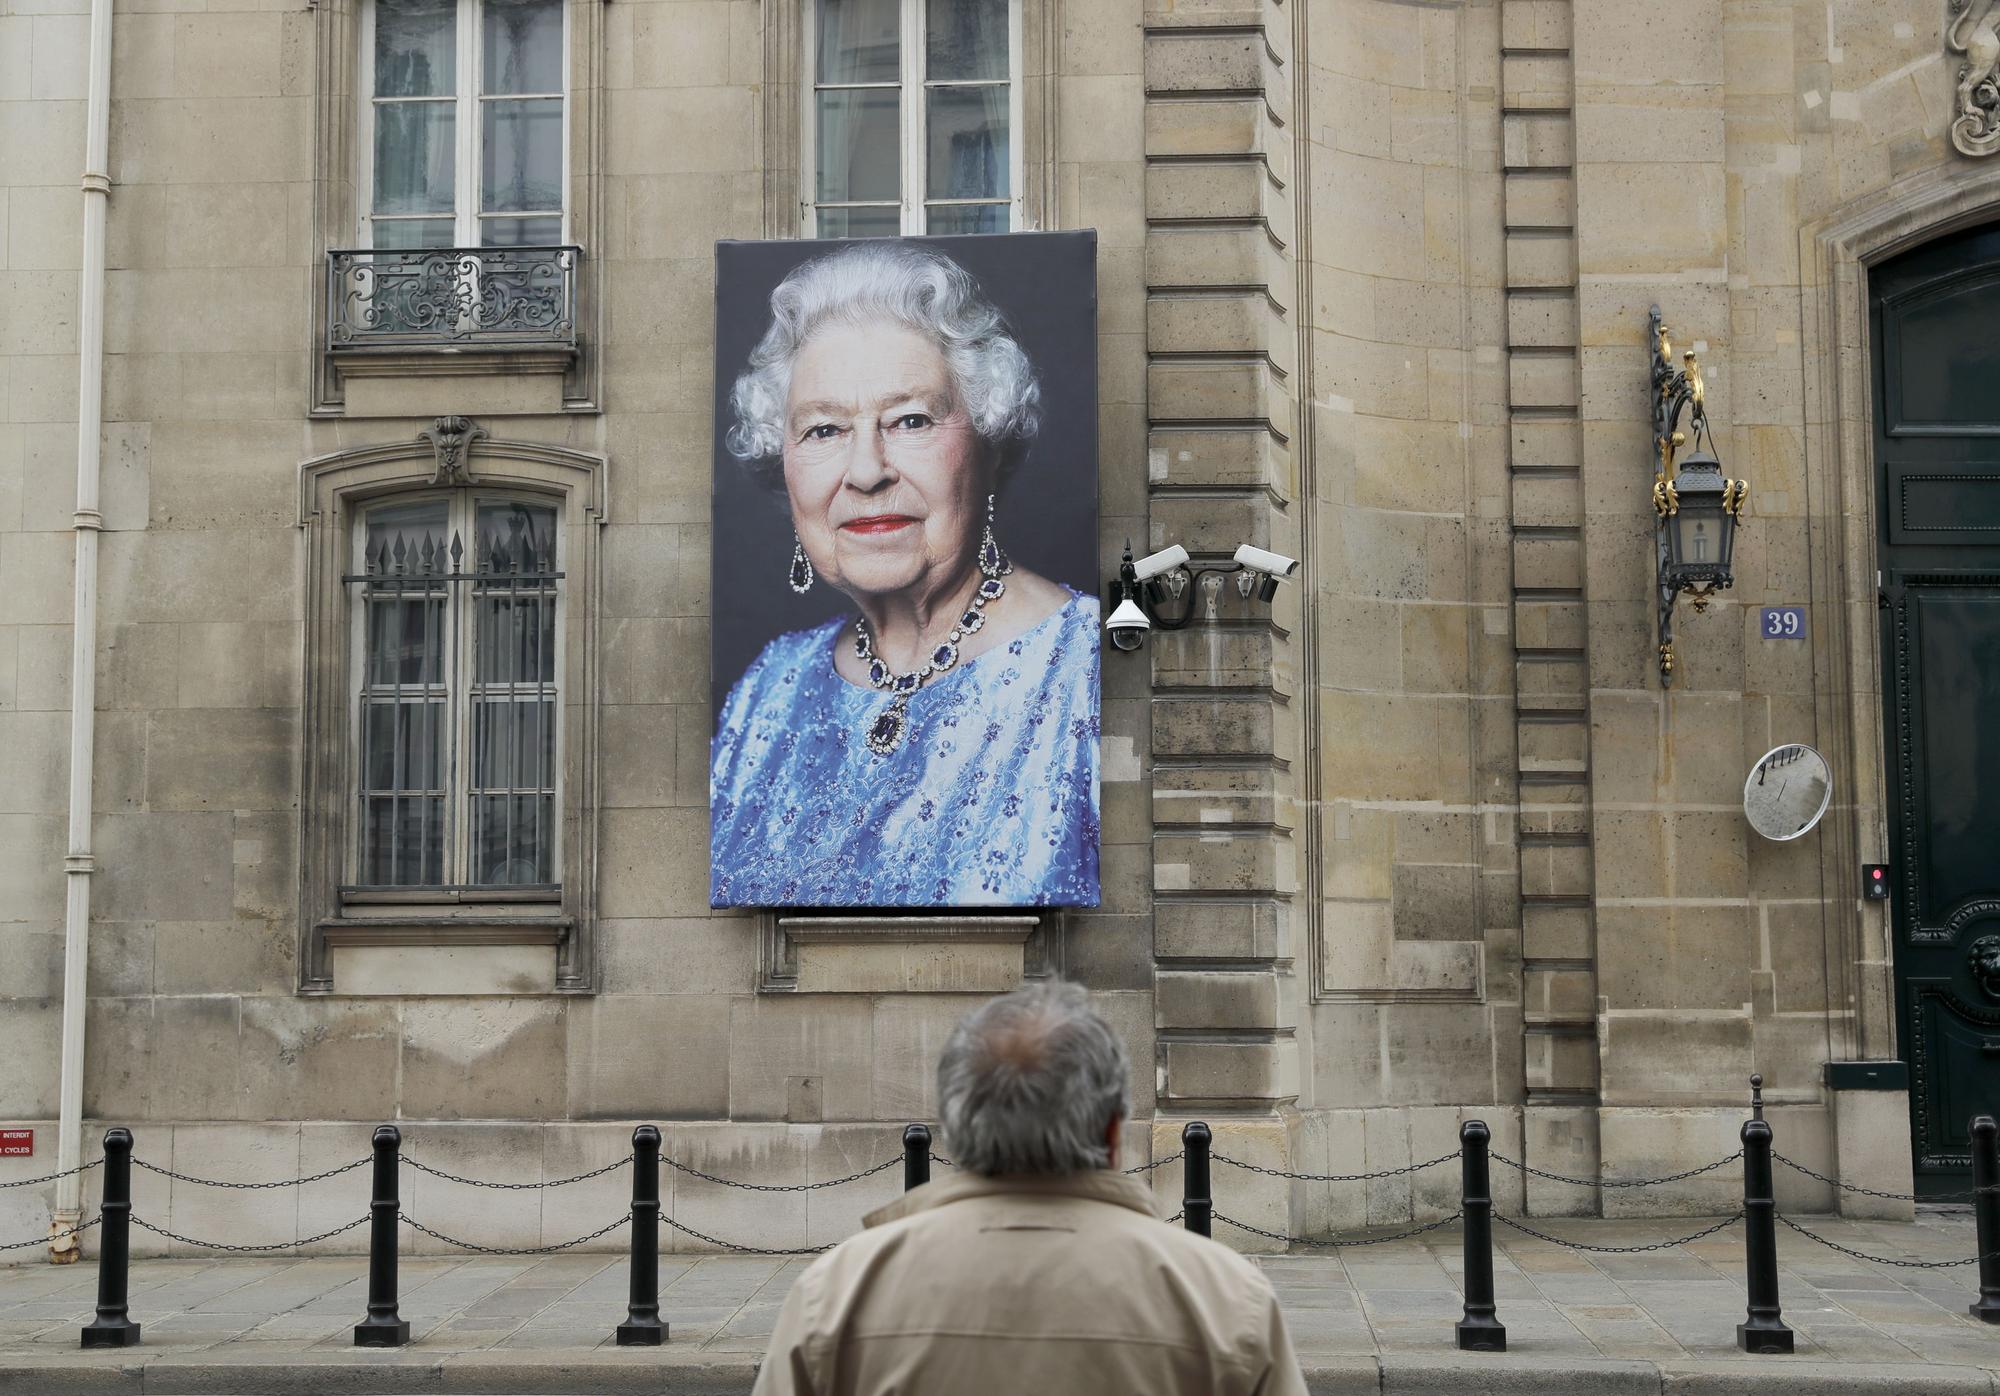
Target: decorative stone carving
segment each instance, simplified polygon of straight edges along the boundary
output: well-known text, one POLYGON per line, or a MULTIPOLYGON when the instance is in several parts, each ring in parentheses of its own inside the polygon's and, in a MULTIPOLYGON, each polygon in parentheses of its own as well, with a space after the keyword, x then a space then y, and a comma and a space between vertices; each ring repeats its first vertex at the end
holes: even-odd
POLYGON ((443 416, 436 418, 432 426, 419 434, 431 443, 435 461, 435 468, 431 483, 435 485, 465 485, 471 483, 468 465, 469 452, 472 441, 489 435, 486 429, 465 416, 443 416))
POLYGON ((1968 966, 1973 976, 1988 997, 2000 1002, 2000 936, 1988 935, 1976 939, 1968 949, 1968 966))
POLYGON ((1950 0, 1950 21, 1946 34, 1947 49, 1963 57, 1958 72, 1957 113, 1950 129, 1953 145, 1967 156, 1986 156, 2000 148, 2000 0, 1950 0))

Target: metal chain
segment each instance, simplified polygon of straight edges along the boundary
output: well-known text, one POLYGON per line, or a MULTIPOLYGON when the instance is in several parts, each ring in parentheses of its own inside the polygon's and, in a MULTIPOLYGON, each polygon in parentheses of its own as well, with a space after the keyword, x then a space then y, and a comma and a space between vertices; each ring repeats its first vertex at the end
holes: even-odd
POLYGON ((294 1250, 341 1234, 367 1223, 371 1218, 365 1216, 317 1235, 296 1240, 263 1245, 216 1243, 189 1238, 153 1225, 134 1215, 130 1217, 131 1224, 173 1241, 203 1249, 236 1253, 265 1253, 294 1250))
POLYGON ((660 1160, 678 1171, 727 1187, 764 1192, 804 1192, 839 1186, 874 1175, 903 1162, 901 1154, 856 1173, 840 1178, 811 1183, 782 1185, 749 1183, 732 1180, 711 1174, 663 1155, 660 1160))
POLYGON ((812 1248, 767 1248, 736 1244, 713 1237, 680 1223, 662 1212, 658 1218, 661 1223, 689 1236, 729 1251, 743 1254, 776 1256, 816 1255, 831 1249, 831 1243, 812 1248))
POLYGON ((1982 1195, 2000 1190, 1999 1185, 1953 1192, 1922 1195, 1881 1191, 1842 1182, 1819 1173, 1773 1150, 1772 1159, 1809 1178, 1847 1192, 1889 1200, 1916 1202, 1938 1202, 1971 1201, 1982 1195))
POLYGON ((1492 1160, 1514 1168, 1528 1175, 1546 1180, 1582 1186, 1610 1188, 1638 1188, 1658 1186, 1697 1176, 1726 1166, 1741 1159, 1744 1153, 1740 1149, 1731 1155, 1696 1168, 1658 1178, 1626 1180, 1588 1179, 1558 1174, 1535 1168, 1496 1152, 1489 1155, 1492 1160))
POLYGON ((1392 1234, 1376 1237, 1345 1239, 1336 1238, 1324 1239, 1291 1236, 1266 1230, 1240 1222, 1216 1211, 1211 1217, 1240 1230, 1281 1242, 1327 1248, 1346 1248, 1368 1246, 1406 1239, 1453 1224, 1463 1218, 1461 1211, 1435 1221, 1392 1234))
POLYGON ((253 1182, 240 1182, 217 1180, 188 1175, 158 1166, 134 1157, 131 1162, 139 1168, 183 1182, 224 1189, 247 1190, 263 1190, 302 1186, 349 1172, 370 1162, 371 1158, 365 1157, 318 1174, 293 1179, 253 1182))
POLYGON ((38 1185, 85 1172, 102 1164, 104 1159, 99 1158, 70 1169, 36 1177, 0 1182, 0 1188, 12 1188, 38 1185))
POLYGON ((498 1190, 536 1190, 562 1187, 608 1173, 620 1168, 632 1161, 633 1156, 629 1154, 601 1167, 574 1176, 548 1182, 493 1182, 460 1176, 432 1167, 406 1155, 401 1156, 401 1162, 421 1172, 449 1181, 474 1187, 498 1190))
POLYGON ((1210 1159, 1248 1171, 1290 1180, 1316 1182, 1356 1182, 1390 1178, 1420 1172, 1460 1157, 1461 1150, 1456 1150, 1431 1160, 1379 1172, 1348 1175, 1324 1175, 1301 1173, 1269 1168, 1238 1160, 1219 1153, 1211 1153, 1210 1159))
POLYGON ((1604 1254, 1636 1254, 1675 1248, 1723 1231, 1741 1221, 1745 1214, 1741 1209, 1732 1216, 1714 1225, 1685 1237, 1637 1246, 1604 1246, 1573 1242, 1541 1232, 1496 1212, 1492 1214, 1494 1220, 1534 1238, 1571 1250, 1604 1254))
POLYGON ((511 1256, 552 1254, 562 1252, 599 1238, 628 1223, 632 1219, 629 1212, 591 1233, 563 1242, 541 1247, 491 1247, 469 1242, 443 1234, 428 1227, 399 1211, 398 1219, 421 1233, 460 1249, 481 1254, 511 1256))
POLYGON ((53 1233, 45 1237, 20 1242, 0 1244, 0 1251, 6 1251, 44 1245, 54 1241, 78 1235, 103 1220, 101 1215, 65 1230, 53 1233))
POLYGON ((1169 1225, 1183 1221, 1185 1214, 1184 1209, 1163 1220, 1169 1225))
POLYGON ((929 1153, 930 1160, 934 1163, 953 1168, 957 1167, 956 1163, 950 1159, 934 1152, 929 1153))
POLYGON ((1782 1214, 1776 1214, 1777 1220, 1809 1239, 1849 1257, 1889 1267, 1911 1269, 1942 1269, 1975 1264, 2000 1255, 2000 1251, 1963 1259, 1936 1261, 1928 1261, 1884 1258, 1867 1254, 1832 1241, 1794 1222, 1782 1214))

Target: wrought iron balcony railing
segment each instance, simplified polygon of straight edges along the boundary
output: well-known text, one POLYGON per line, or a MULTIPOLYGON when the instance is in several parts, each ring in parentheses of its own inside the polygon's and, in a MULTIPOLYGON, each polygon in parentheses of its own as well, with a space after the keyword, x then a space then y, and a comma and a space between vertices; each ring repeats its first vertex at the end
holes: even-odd
POLYGON ((577 350, 577 270, 582 250, 575 246, 527 247, 388 250, 380 249, 333 250, 328 255, 327 348, 334 353, 415 348, 577 350))

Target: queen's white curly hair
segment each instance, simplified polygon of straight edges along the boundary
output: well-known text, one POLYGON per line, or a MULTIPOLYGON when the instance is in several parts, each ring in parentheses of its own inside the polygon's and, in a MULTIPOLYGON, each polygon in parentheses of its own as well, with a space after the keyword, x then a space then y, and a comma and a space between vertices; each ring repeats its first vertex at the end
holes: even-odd
POLYGON ((751 354, 729 397, 733 421, 724 439, 729 453, 745 462, 759 482, 776 489, 782 482, 781 456, 792 367, 797 352, 823 327, 886 320, 930 337, 941 349, 977 437, 994 453, 1002 479, 1019 461, 1040 425, 1040 389, 1032 363, 1010 331, 1002 314, 982 293, 975 279, 952 259, 934 249, 909 242, 870 239, 856 241, 799 265, 778 285, 771 297, 772 323, 751 354))

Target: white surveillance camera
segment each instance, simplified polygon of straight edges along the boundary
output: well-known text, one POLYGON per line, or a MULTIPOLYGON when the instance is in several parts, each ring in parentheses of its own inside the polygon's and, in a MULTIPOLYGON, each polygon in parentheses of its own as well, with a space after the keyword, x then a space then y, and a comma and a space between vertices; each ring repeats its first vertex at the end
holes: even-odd
POLYGON ((1247 544, 1238 547, 1234 555, 1234 561, 1243 568, 1274 578, 1290 577, 1300 565, 1296 559, 1247 544))
POLYGON ((1112 612, 1105 622, 1105 627, 1111 643, 1116 649, 1129 652, 1139 649, 1152 625, 1149 618, 1136 602, 1128 595, 1112 612))
POLYGON ((1176 544, 1151 554, 1137 561, 1134 565, 1135 579, 1140 582, 1147 582, 1174 568, 1187 565, 1190 559, 1187 551, 1183 546, 1176 544))

